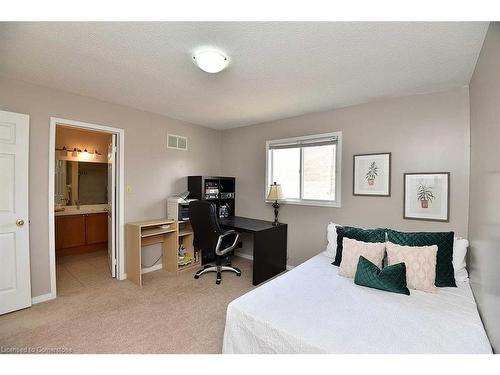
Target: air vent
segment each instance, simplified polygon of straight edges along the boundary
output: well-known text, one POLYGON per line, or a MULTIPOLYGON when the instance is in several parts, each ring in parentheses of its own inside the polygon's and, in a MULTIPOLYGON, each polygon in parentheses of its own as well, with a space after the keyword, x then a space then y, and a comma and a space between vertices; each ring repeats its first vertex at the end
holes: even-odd
POLYGON ((187 150, 187 137, 180 136, 171 134, 167 134, 167 147, 172 149, 183 150, 187 150))

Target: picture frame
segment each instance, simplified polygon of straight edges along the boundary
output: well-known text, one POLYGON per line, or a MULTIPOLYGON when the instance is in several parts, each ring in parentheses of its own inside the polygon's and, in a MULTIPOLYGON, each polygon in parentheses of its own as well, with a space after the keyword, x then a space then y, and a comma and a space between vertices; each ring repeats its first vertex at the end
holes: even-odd
POLYGON ((404 191, 403 214, 403 219, 445 222, 449 222, 450 206, 450 172, 425 172, 421 173, 404 173, 403 180, 404 191))
POLYGON ((391 197, 391 152, 385 152, 383 153, 359 154, 353 155, 353 196, 366 196, 391 197))

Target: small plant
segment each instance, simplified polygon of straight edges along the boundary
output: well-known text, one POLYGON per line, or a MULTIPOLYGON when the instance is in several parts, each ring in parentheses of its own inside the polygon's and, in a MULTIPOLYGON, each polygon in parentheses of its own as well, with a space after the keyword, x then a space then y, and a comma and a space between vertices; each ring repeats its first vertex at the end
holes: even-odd
POLYGON ((420 202, 422 208, 428 208, 429 203, 433 201, 435 197, 432 191, 432 188, 424 184, 419 184, 417 191, 417 198, 420 202))
POLYGON ((365 176, 365 178, 367 181, 369 185, 373 185, 374 183, 375 178, 378 176, 378 171, 379 169, 375 161, 371 163, 365 176))

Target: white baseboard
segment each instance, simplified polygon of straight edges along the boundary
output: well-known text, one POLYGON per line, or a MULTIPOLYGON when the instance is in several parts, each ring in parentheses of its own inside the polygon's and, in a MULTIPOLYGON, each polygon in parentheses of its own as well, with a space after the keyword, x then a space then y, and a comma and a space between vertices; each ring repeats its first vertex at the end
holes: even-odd
MULTIPOLYGON (((141 273, 143 274, 155 271, 162 269, 162 263, 160 263, 153 266, 141 269, 141 273)), ((242 252, 236 251, 235 252, 235 256, 238 256, 245 259, 252 260, 253 260, 253 256, 242 252)), ((286 269, 289 270, 293 269, 296 266, 288 265, 287 263, 286 269)), ((127 278, 127 274, 124 274, 122 280, 126 280, 127 278)), ((39 296, 42 297, 44 296, 39 296)), ((38 298, 40 297, 35 297, 38 298)), ((44 301, 39 301, 42 302, 44 301)))
POLYGON ((249 254, 243 252, 237 251, 236 252, 235 250, 234 255, 245 259, 252 260, 253 262, 253 256, 249 254))
POLYGON ((56 298, 56 296, 51 293, 48 293, 43 295, 37 296, 32 298, 32 304, 36 304, 48 301, 56 298))
MULTIPOLYGON (((246 253, 241 252, 239 251, 235 251, 234 255, 245 259, 252 260, 253 262, 253 256, 246 253)), ((296 266, 294 266, 287 264, 286 267, 287 270, 290 270, 294 268, 296 266)))
MULTIPOLYGON (((143 274, 159 270, 160 269, 162 269, 162 263, 158 264, 157 264, 150 267, 144 268, 141 269, 141 274, 143 274)), ((127 280, 128 276, 127 277, 127 273, 126 273, 122 275, 122 277, 118 280, 122 281, 123 280, 127 280)))
POLYGON ((141 274, 143 274, 155 271, 162 269, 162 263, 161 263, 154 265, 150 267, 142 268, 141 270, 141 274))

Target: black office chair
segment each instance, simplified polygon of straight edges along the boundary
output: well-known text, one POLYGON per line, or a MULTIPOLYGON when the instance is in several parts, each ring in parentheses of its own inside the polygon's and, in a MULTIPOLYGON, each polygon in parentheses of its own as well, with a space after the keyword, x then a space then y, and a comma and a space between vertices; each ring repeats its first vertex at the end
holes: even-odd
POLYGON ((239 233, 233 230, 223 230, 219 224, 216 206, 213 202, 198 200, 189 202, 189 217, 194 233, 194 239, 193 244, 195 249, 201 250, 202 260, 203 264, 215 257, 215 265, 208 264, 202 269, 195 273, 194 278, 197 279, 206 272, 217 272, 216 284, 220 284, 222 279, 220 274, 225 271, 235 272, 237 276, 241 276, 241 271, 237 268, 232 266, 228 260, 222 266, 222 258, 227 258, 227 254, 236 248, 239 238, 239 233))

